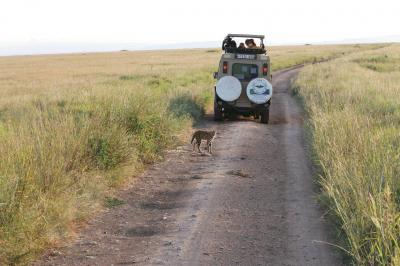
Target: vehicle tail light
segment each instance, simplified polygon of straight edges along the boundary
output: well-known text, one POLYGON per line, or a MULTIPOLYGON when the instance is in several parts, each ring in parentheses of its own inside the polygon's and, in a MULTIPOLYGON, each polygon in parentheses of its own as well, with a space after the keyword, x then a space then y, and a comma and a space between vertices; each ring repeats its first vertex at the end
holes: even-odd
POLYGON ((268 73, 268 65, 266 64, 264 64, 262 68, 263 75, 267 75, 268 73))
POLYGON ((223 73, 227 73, 228 71, 228 63, 227 62, 223 62, 223 73))

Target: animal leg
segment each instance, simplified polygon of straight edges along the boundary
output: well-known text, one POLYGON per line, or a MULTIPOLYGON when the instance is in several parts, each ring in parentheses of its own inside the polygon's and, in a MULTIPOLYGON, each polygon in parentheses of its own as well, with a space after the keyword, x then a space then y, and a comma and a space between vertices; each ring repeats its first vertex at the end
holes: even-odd
POLYGON ((201 153, 200 147, 201 143, 201 142, 202 141, 198 142, 197 143, 198 152, 201 153))
POLYGON ((211 141, 207 140, 207 151, 210 152, 210 142, 211 141))

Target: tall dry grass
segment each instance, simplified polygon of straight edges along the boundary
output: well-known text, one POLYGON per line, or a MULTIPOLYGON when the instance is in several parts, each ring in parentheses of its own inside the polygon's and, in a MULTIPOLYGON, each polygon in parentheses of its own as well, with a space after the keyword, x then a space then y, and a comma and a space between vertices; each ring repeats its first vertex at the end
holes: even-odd
POLYGON ((85 218, 101 206, 109 188, 121 184, 124 178, 137 172, 146 164, 159 160, 163 150, 180 143, 180 137, 195 119, 199 119, 212 98, 210 67, 200 57, 210 56, 203 51, 194 51, 183 56, 177 52, 153 53, 127 53, 1 58, 0 62, 2 73, 0 111, 0 234, 1 243, 0 256, 4 263, 27 263, 46 246, 55 244, 71 232, 74 222, 85 218))
MULTIPOLYGON (((73 233, 75 224, 84 219, 103 206, 105 197, 111 193, 114 187, 121 185, 128 176, 132 176, 143 168, 145 164, 159 160, 164 149, 177 145, 194 121, 200 118, 206 107, 212 100, 214 81, 211 74, 215 71, 221 53, 215 49, 205 50, 183 50, 156 52, 126 52, 62 55, 2 57, 0 61, 0 264, 24 264, 29 262, 45 248, 63 241, 73 233)), ((314 61, 317 54, 319 59, 339 56, 341 50, 347 52, 372 48, 368 46, 321 46, 315 47, 299 46, 295 47, 272 47, 270 53, 275 70, 295 64, 314 61)))
POLYGON ((355 265, 400 265, 400 134, 400 72, 398 67, 400 63, 400 45, 392 45, 378 50, 361 52, 329 62, 310 66, 301 71, 294 88, 294 92, 300 95, 302 99, 309 116, 309 125, 315 161, 320 169, 319 181, 323 189, 323 195, 336 217, 343 242, 339 243, 351 257, 355 265))

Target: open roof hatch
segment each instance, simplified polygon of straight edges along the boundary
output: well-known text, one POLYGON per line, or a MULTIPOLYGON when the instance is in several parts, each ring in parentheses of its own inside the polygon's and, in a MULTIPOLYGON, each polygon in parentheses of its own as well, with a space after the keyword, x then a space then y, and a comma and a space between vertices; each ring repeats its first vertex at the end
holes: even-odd
POLYGON ((226 52, 224 53, 228 53, 255 54, 266 54, 265 46, 263 42, 263 41, 265 37, 264 35, 242 34, 228 34, 224 39, 222 43, 222 50, 226 52), (238 48, 235 43, 234 47, 228 44, 232 42, 232 38, 241 38, 256 39, 260 39, 260 47, 258 48, 238 48))

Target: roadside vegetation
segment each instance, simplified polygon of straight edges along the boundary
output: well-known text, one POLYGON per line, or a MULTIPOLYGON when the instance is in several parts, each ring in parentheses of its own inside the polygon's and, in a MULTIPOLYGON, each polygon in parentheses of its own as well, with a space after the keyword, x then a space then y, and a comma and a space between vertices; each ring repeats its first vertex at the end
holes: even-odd
POLYGON ((101 207, 112 207, 123 203, 112 197, 110 188, 122 185, 127 177, 138 173, 145 165, 159 160, 164 149, 178 145, 187 133, 192 123, 200 118, 211 99, 212 68, 199 58, 205 52, 185 53, 184 58, 177 52, 154 53, 121 53, 78 55, 1 58, 0 103, 0 264, 18 264, 28 262, 48 246, 55 245, 73 232, 75 226, 101 207))
POLYGON ((296 65, 302 64, 315 63, 329 60, 347 55, 356 52, 374 49, 378 49, 385 46, 385 44, 366 44, 362 45, 358 44, 354 44, 352 45, 313 45, 291 46, 280 46, 267 48, 268 51, 272 59, 272 68, 274 71, 290 67, 296 65))
MULTIPOLYGON (((212 74, 218 63, 220 50, 195 50, 152 52, 126 52, 64 55, 0 57, 0 264, 27 264, 48 247, 55 246, 71 237, 82 222, 101 208, 112 208, 124 203, 113 197, 113 191, 128 181, 130 177, 143 170, 147 164, 160 160, 165 149, 174 147, 185 140, 193 122, 199 119, 213 101, 213 83, 212 74)), ((273 47, 270 51, 274 70, 301 63, 316 61, 372 48, 368 46, 325 46, 273 47)), ((372 71, 360 65, 348 61, 364 71, 372 71)), ((380 72, 375 75, 390 75, 380 72)), ((385 176, 386 183, 391 178, 385 176)))
POLYGON ((347 253, 356 265, 400 265, 400 133, 400 45, 394 44, 383 48, 356 53, 328 62, 308 66, 301 71, 293 89, 294 93, 300 95, 308 115, 308 125, 310 133, 314 159, 319 169, 319 179, 323 192, 323 198, 332 211, 336 219, 342 242, 338 243, 347 253))

